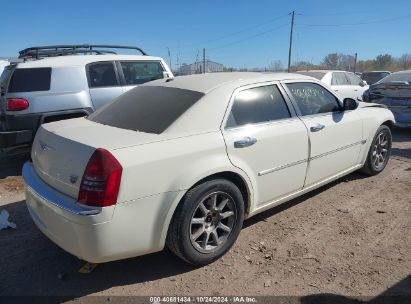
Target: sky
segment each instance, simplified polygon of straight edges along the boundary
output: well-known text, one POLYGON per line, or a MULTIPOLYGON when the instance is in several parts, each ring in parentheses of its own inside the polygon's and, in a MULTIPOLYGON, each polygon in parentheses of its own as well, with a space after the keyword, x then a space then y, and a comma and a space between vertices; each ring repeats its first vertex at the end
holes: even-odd
POLYGON ((276 60, 281 60, 283 67, 287 66, 291 18, 289 12, 296 11, 292 55, 292 62, 304 60, 313 63, 319 63, 328 53, 358 54, 358 60, 374 59, 377 55, 388 53, 396 57, 411 52, 411 0, 347 0, 343 1, 289 0, 285 1, 263 0, 246 1, 240 0, 166 1, 154 0, 146 1, 106 0, 102 1, 76 0, 67 1, 31 0, 0 0, 0 57, 9 56, 16 57, 19 50, 32 46, 56 44, 115 44, 139 46, 149 54, 162 57, 169 63, 168 51, 169 47, 173 69, 183 63, 191 63, 202 59, 202 50, 206 47, 206 55, 208 59, 221 63, 228 67, 245 68, 266 67, 276 60))

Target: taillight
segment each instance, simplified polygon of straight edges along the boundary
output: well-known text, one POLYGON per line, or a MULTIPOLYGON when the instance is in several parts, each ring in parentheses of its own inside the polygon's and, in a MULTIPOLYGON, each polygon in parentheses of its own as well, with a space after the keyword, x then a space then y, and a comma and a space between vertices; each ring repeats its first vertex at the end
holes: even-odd
POLYGON ((20 111, 28 108, 29 106, 29 102, 26 100, 22 98, 8 98, 6 102, 6 110, 9 111, 20 111))
POLYGON ((98 148, 94 152, 89 161, 83 175, 79 193, 78 200, 81 203, 92 206, 104 207, 116 204, 122 175, 122 167, 113 155, 105 149, 98 148))

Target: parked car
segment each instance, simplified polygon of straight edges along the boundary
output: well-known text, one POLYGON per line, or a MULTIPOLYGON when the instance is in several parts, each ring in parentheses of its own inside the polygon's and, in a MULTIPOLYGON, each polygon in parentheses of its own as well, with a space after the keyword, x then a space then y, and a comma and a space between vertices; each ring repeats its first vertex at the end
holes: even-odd
POLYGON ((361 78, 365 81, 366 81, 368 85, 374 84, 375 83, 387 76, 391 74, 391 72, 389 71, 367 71, 362 73, 361 78))
POLYGON ((361 101, 363 92, 368 88, 367 83, 360 78, 355 74, 351 72, 342 71, 334 70, 310 70, 308 71, 302 71, 296 72, 304 75, 313 77, 328 85, 342 98, 350 98, 361 101))
POLYGON ((2 60, 1 58, 0 63, 0 75, 1 75, 5 67, 9 65, 11 63, 7 60, 2 60))
POLYGON ((31 154, 31 161, 24 164, 23 175, 27 188, 27 206, 33 220, 39 229, 60 247, 84 260, 99 263, 141 255, 162 250, 166 244, 177 256, 192 264, 207 264, 219 258, 230 249, 240 232, 244 219, 319 187, 360 168, 372 176, 384 170, 390 156, 391 138, 390 126, 394 123, 394 116, 385 107, 363 103, 347 98, 343 102, 316 79, 296 74, 218 73, 176 77, 173 81, 158 80, 135 88, 120 96, 117 100, 87 117, 55 122, 42 125, 36 135, 31 154))
POLYGON ((366 102, 370 102, 387 106, 393 113, 395 117, 396 123, 395 125, 399 127, 411 127, 411 70, 406 71, 396 72, 387 76, 376 83, 370 86, 369 90, 364 92, 363 99, 366 102))
POLYGON ((20 52, 20 58, 27 61, 9 66, 4 76, 0 104, 0 149, 12 148, 17 146, 31 144, 38 127, 43 123, 65 119, 86 116, 128 90, 146 82, 165 77, 170 78, 174 77, 170 69, 162 58, 149 56, 138 47, 91 45, 81 45, 77 46, 57 46, 37 47, 26 49, 20 52), (107 50, 110 48, 130 49, 139 51, 142 55, 119 55, 107 50))

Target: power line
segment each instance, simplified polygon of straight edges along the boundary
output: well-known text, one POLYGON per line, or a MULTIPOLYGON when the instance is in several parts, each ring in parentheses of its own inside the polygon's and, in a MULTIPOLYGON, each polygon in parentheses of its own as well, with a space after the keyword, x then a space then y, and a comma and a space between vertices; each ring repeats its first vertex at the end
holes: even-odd
POLYGON ((396 17, 385 19, 377 20, 366 22, 351 23, 333 24, 299 24, 300 26, 315 27, 330 27, 349 26, 362 25, 369 24, 373 24, 389 22, 396 21, 399 19, 402 19, 411 17, 411 15, 405 15, 403 16, 396 17))
POLYGON ((249 36, 243 39, 235 41, 231 43, 218 47, 211 48, 208 50, 217 50, 223 48, 249 40, 272 32, 282 28, 290 24, 287 23, 285 24, 283 24, 278 27, 262 32, 259 33, 251 36, 249 36))
POLYGON ((274 18, 272 18, 262 23, 257 24, 249 27, 244 28, 238 31, 232 32, 219 37, 207 40, 200 43, 194 43, 188 44, 183 46, 183 48, 186 48, 194 46, 205 45, 209 43, 217 41, 233 36, 243 33, 262 26, 265 25, 270 24, 274 21, 282 19, 288 16, 288 13, 284 15, 278 16, 274 18))

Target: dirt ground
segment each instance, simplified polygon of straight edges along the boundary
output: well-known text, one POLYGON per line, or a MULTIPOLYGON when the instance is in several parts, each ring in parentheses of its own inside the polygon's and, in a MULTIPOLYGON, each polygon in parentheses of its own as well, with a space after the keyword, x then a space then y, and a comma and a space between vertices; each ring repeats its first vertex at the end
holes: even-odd
POLYGON ((10 220, 17 224, 17 229, 0 230, 0 295, 53 295, 66 296, 69 300, 91 295, 104 295, 109 301, 113 296, 146 295, 154 296, 213 295, 249 295, 253 296, 270 295, 281 296, 292 295, 302 302, 308 295, 329 294, 345 297, 368 297, 377 298, 388 295, 402 295, 411 298, 411 130, 395 130, 392 157, 385 171, 378 176, 368 177, 359 173, 354 173, 333 183, 246 221, 238 240, 230 252, 221 259, 206 267, 196 268, 187 265, 167 251, 100 265, 90 274, 79 274, 78 269, 85 263, 60 249, 39 232, 31 220, 25 206, 22 180, 20 176, 24 155, 0 159, 0 210, 7 209, 10 214, 10 220))

